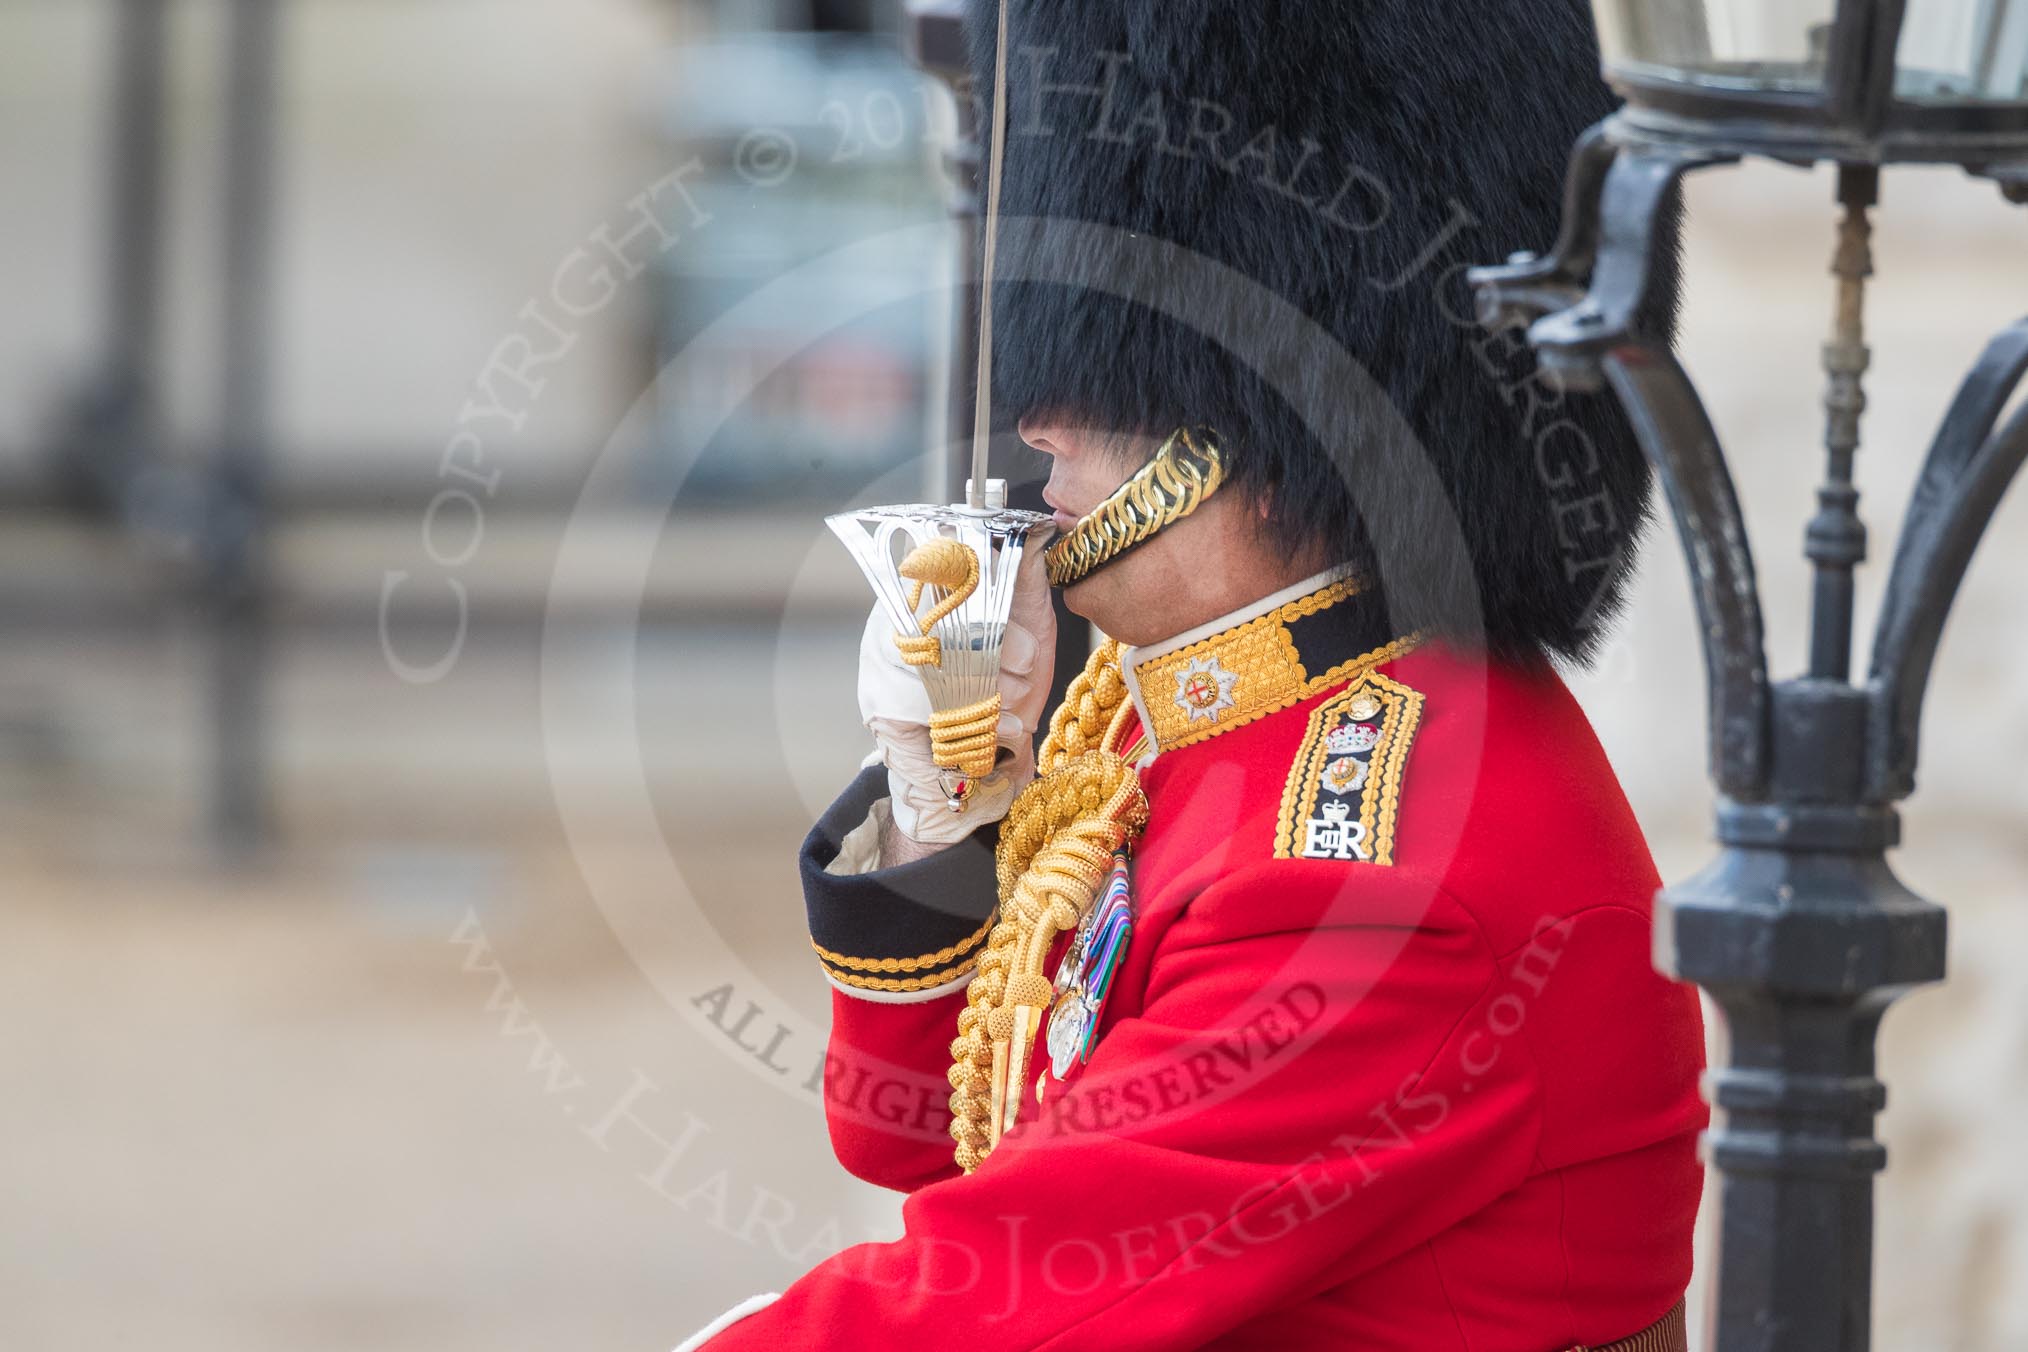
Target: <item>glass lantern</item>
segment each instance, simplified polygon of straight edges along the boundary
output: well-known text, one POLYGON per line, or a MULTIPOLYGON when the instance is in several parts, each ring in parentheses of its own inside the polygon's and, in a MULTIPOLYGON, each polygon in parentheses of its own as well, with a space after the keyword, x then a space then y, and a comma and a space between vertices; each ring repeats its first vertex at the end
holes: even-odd
POLYGON ((1915 104, 2016 103, 2028 98, 2028 0, 1909 0, 1896 52, 1896 97, 1915 104))
POLYGON ((1950 162, 1995 179, 2011 197, 2028 202, 2028 0, 1592 0, 1606 78, 1629 103, 1619 123, 1629 135, 1804 162, 1825 158, 1850 163, 1950 162))
POLYGON ((1594 8, 1605 65, 1610 75, 1642 83, 1675 83, 1712 91, 1808 93, 1821 90, 1825 81, 1836 0, 1595 0, 1594 8))

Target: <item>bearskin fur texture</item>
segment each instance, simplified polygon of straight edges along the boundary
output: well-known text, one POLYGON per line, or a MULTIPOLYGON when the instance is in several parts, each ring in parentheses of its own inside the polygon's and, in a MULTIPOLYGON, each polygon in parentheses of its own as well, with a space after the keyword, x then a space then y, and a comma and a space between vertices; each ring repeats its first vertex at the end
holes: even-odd
MULTIPOLYGON (((1583 0, 1009 0, 1008 113, 995 294, 995 427, 1009 430, 1023 413, 1054 414, 1094 428, 1160 433, 1188 421, 1219 431, 1236 488, 1265 500, 1277 539, 1319 541, 1377 579, 1400 630, 1423 628, 1515 658, 1546 652, 1579 662, 1596 650, 1647 515, 1651 473, 1611 395, 1559 395, 1540 378, 1523 336, 1478 328, 1463 271, 1554 243, 1568 152, 1583 129, 1613 109, 1583 0)), ((988 129, 997 17, 996 0, 965 0, 975 106, 988 129)), ((1649 327, 1665 334, 1674 322, 1674 233, 1649 327)))

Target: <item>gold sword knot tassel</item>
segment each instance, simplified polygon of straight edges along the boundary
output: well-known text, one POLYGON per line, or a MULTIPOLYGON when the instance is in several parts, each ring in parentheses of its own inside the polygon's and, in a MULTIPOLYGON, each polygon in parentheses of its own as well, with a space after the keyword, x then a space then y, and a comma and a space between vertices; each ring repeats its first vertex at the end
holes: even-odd
POLYGON ((934 634, 935 626, 964 603, 976 590, 980 576, 980 564, 974 551, 956 539, 942 537, 917 545, 896 568, 899 576, 911 583, 906 597, 911 613, 919 606, 926 587, 935 586, 945 595, 919 622, 919 634, 896 633, 894 641, 909 666, 941 666, 943 644, 934 634))
MULTIPOLYGON (((893 638, 905 662, 913 666, 942 666, 943 643, 934 630, 976 592, 981 576, 981 564, 974 550, 955 538, 942 537, 919 544, 902 560, 896 572, 911 584, 906 597, 911 614, 921 603, 925 588, 936 587, 943 596, 919 621, 919 634, 897 633, 893 638)), ((933 711, 929 724, 934 764, 964 776, 954 793, 954 807, 960 807, 969 798, 972 782, 992 773, 997 756, 1001 698, 997 691, 986 698, 957 708, 933 711)))

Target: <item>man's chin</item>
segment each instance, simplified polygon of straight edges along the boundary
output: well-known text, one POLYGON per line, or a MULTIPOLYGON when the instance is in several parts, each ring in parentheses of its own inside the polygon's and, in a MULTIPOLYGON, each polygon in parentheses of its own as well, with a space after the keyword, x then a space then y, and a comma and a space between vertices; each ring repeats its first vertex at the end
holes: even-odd
POLYGON ((1151 636, 1142 632, 1147 608, 1134 603, 1135 590, 1130 580, 1108 571, 1118 565, 1108 565, 1086 578, 1062 589, 1063 604, 1072 613, 1089 622, 1103 634, 1130 646, 1151 641, 1151 636))
POLYGON ((1090 622, 1103 632, 1109 634, 1113 632, 1107 623, 1108 618, 1117 621, 1116 606, 1120 593, 1114 579, 1104 577, 1102 569, 1062 589, 1063 604, 1072 613, 1090 622))
POLYGON ((1065 608, 1078 617, 1097 623, 1088 608, 1093 598, 1094 577, 1088 577, 1078 582, 1073 583, 1060 589, 1065 608))

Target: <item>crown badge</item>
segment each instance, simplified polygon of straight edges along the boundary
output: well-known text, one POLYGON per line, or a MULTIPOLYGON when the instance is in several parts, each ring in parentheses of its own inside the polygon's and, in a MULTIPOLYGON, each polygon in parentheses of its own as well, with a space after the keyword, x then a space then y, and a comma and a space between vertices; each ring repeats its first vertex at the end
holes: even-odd
POLYGON ((1369 723, 1354 723, 1340 724, 1326 735, 1326 743, 1329 753, 1335 756, 1353 754, 1372 750, 1379 740, 1379 729, 1369 723))

